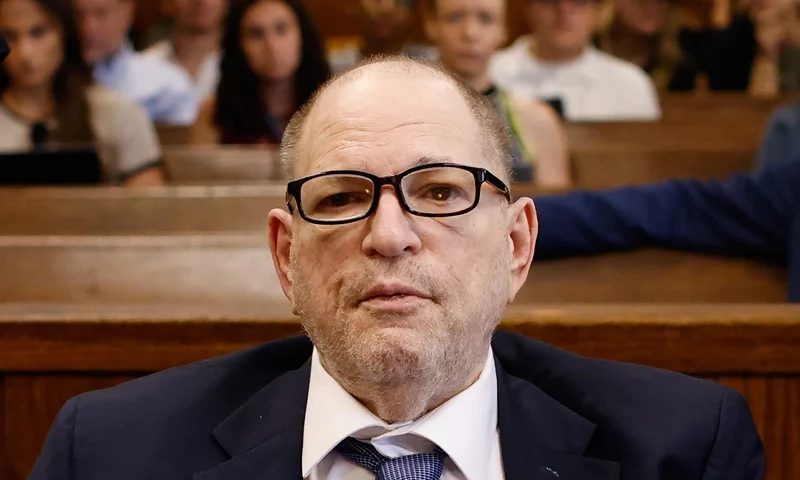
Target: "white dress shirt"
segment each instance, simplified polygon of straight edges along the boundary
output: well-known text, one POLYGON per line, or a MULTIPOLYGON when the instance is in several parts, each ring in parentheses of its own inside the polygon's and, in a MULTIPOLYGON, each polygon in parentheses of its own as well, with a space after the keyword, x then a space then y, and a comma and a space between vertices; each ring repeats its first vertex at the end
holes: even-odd
POLYGON ((168 62, 136 52, 130 45, 126 44, 118 52, 99 62, 94 68, 94 77, 97 82, 130 97, 143 107, 154 123, 174 125, 190 125, 194 123, 199 109, 199 101, 191 80, 185 72, 168 62))
POLYGON ((493 355, 490 349, 483 371, 475 383, 431 412, 412 422, 390 425, 375 416, 326 372, 319 359, 318 353, 315 348, 312 355, 309 390, 305 416, 302 455, 303 477, 307 480, 374 480, 374 474, 350 461, 332 450, 347 436, 370 442, 382 455, 392 458, 404 455, 431 452, 436 444, 447 453, 442 480, 504 480, 497 424, 497 381, 493 355))
MULTIPOLYGON (((221 54, 218 50, 206 56, 193 80, 196 92, 201 102, 215 95, 220 76, 220 68, 221 54)), ((188 73, 177 61, 174 52, 172 43, 168 40, 163 40, 154 44, 145 50, 144 54, 153 58, 169 62, 181 69, 188 75, 188 73)))
POLYGON ((580 57, 573 61, 556 63, 540 61, 531 53, 531 36, 522 36, 508 48, 495 54, 490 63, 490 76, 497 85, 517 95, 535 99, 561 98, 566 118, 572 121, 650 121, 659 119, 661 115, 657 92, 651 78, 638 66, 602 52, 592 46, 586 47, 580 57))

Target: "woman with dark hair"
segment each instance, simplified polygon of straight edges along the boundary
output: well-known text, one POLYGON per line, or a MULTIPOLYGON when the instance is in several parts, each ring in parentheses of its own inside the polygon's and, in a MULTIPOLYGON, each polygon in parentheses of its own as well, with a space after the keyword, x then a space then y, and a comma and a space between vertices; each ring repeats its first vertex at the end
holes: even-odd
POLYGON ((192 131, 192 142, 200 144, 279 144, 285 127, 291 117, 329 77, 330 73, 321 39, 302 4, 296 0, 244 0, 231 10, 226 24, 221 65, 221 74, 216 97, 206 102, 192 131))
POLYGON ((81 59, 72 9, 68 0, 0 0, 0 30, 11 46, 11 53, 0 68, 0 151, 22 151, 44 147, 93 144, 103 165, 106 178, 110 183, 121 182, 140 185, 162 183, 162 173, 158 166, 160 150, 155 132, 143 110, 132 101, 93 83, 91 71, 81 59))

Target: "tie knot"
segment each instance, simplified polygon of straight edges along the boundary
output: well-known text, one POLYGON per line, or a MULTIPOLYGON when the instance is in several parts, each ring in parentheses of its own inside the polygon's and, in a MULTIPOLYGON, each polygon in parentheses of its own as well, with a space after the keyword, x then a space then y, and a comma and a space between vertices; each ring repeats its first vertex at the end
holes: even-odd
POLYGON ((381 454, 370 444, 364 443, 349 437, 338 444, 335 450, 352 462, 372 472, 376 476, 376 480, 440 480, 443 470, 443 466, 446 455, 444 451, 437 446, 433 452, 408 455, 390 459, 381 454))

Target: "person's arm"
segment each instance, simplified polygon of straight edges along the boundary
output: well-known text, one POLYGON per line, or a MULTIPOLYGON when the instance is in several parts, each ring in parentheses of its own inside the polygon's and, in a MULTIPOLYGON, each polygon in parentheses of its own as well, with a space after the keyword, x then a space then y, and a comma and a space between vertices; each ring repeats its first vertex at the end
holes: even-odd
POLYGON ((163 185, 165 182, 165 177, 163 169, 160 165, 150 167, 139 173, 133 175, 124 180, 123 186, 130 187, 153 186, 163 185))
POLYGON ((160 185, 164 183, 162 153, 156 132, 145 111, 135 103, 125 98, 115 97, 107 108, 112 108, 115 124, 113 142, 115 162, 111 167, 114 172, 113 178, 126 186, 139 186, 160 185))
POLYGON ((702 480, 763 480, 766 468, 766 464, 763 446, 753 421, 752 415, 745 399, 738 392, 728 391, 723 397, 720 408, 718 425, 713 446, 707 461, 702 480))
POLYGON ((73 448, 75 421, 77 405, 77 398, 73 398, 64 405, 53 423, 40 454, 27 480, 75 480, 74 467, 73 448))
POLYGON ((520 121, 521 134, 525 136, 526 143, 532 147, 536 170, 536 184, 545 187, 567 187, 570 183, 569 155, 566 134, 560 120, 551 107, 538 101, 516 97, 511 97, 513 106, 520 121))
POLYGON ((662 183, 593 192, 575 192, 557 196, 546 196, 534 198, 540 225, 536 249, 537 258, 562 257, 654 246, 735 256, 748 256, 783 261, 787 259, 791 225, 800 208, 800 161, 767 168, 757 175, 740 174, 723 181, 674 180, 662 183))
POLYGON ((204 102, 201 108, 196 122, 191 128, 189 132, 189 143, 193 145, 218 145, 220 142, 220 134, 214 123, 213 119, 215 111, 215 98, 213 97, 204 102))

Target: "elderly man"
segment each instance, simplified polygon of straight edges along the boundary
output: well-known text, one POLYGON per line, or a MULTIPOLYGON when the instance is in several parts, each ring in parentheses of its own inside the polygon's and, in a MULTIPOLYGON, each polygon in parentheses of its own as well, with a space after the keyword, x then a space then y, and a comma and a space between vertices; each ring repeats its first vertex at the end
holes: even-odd
POLYGON ((163 372, 108 390, 84 394, 68 402, 58 416, 31 477, 35 480, 192 478, 196 480, 368 480, 694 479, 756 480, 765 472, 762 446, 743 397, 721 385, 655 369, 579 357, 520 335, 493 331, 526 278, 534 252, 537 223, 532 199, 509 200, 508 141, 502 120, 480 95, 436 67, 395 56, 371 61, 331 82, 289 124, 283 149, 293 179, 288 186, 288 209, 269 212, 270 246, 282 286, 309 336, 279 340, 243 352, 163 372))

